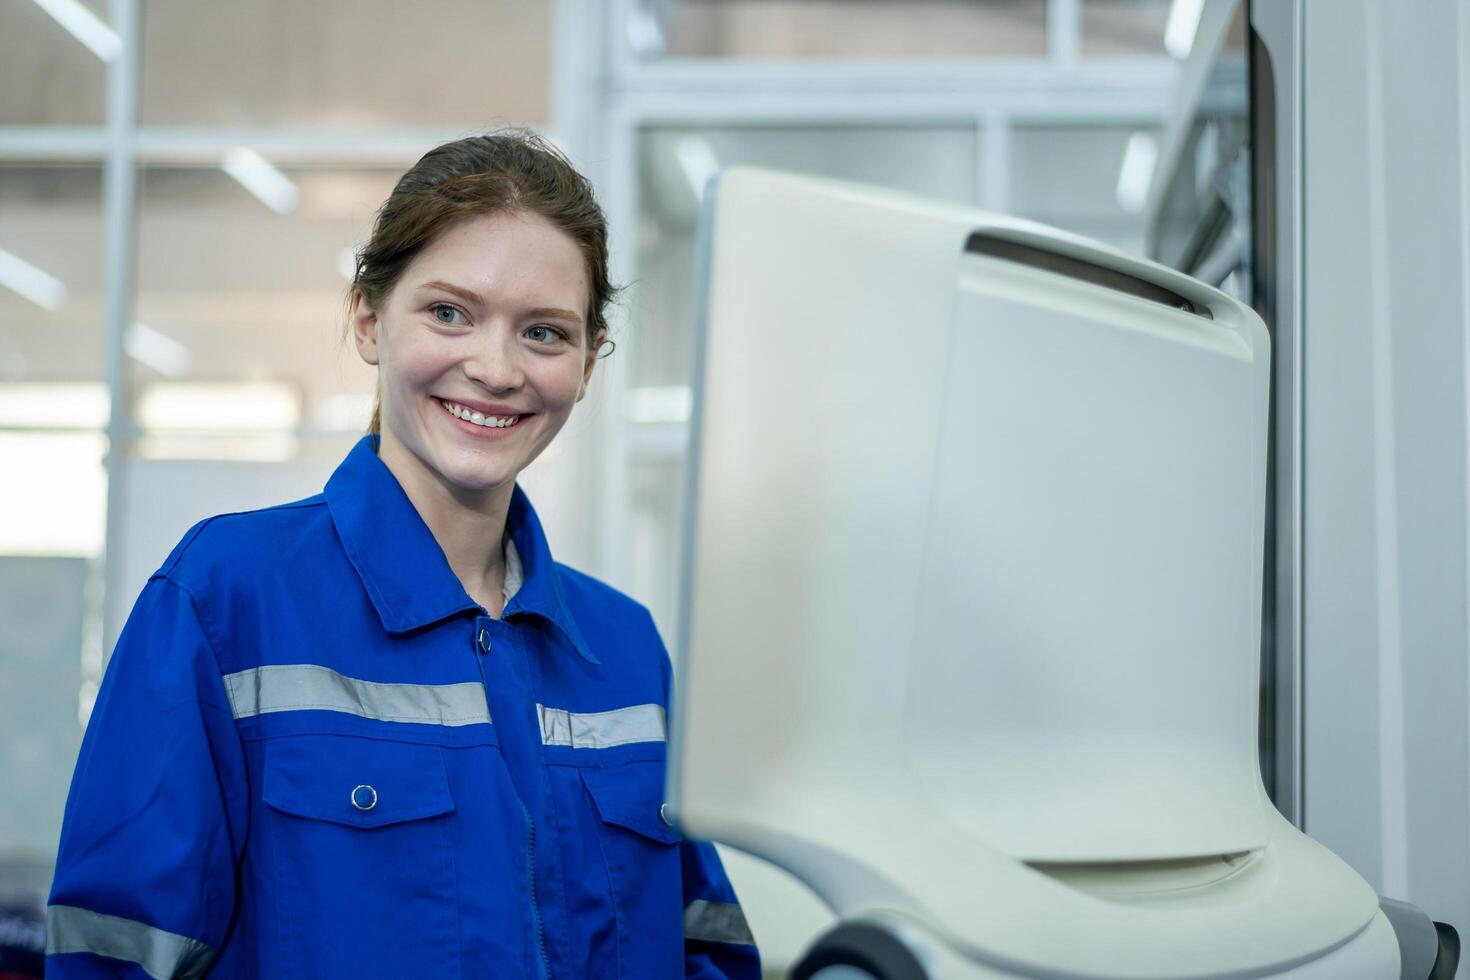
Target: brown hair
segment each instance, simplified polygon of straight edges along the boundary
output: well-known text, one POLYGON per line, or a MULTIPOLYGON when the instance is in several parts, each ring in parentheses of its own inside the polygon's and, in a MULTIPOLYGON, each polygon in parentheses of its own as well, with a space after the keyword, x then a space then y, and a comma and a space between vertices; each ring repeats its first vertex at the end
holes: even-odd
MULTIPOLYGON (((508 128, 443 144, 429 151, 402 176, 378 212, 370 240, 358 250, 348 303, 358 290, 369 307, 380 310, 407 266, 421 250, 459 222, 475 216, 517 210, 539 214, 568 235, 582 252, 586 262, 590 287, 587 315, 587 342, 608 348, 598 356, 610 354, 615 344, 606 338, 605 309, 619 291, 609 280, 606 220, 587 179, 578 172, 561 152, 528 129, 508 128)), ((380 408, 376 396, 368 433, 380 431, 380 408)))

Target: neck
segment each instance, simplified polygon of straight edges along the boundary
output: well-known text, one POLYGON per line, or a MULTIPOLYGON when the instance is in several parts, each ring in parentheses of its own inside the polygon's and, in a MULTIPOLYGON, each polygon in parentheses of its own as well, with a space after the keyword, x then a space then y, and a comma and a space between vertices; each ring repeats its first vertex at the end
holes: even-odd
POLYGON ((445 555, 450 567, 469 595, 498 618, 503 608, 504 558, 502 543, 508 510, 514 487, 513 482, 484 490, 467 490, 449 483, 396 441, 380 440, 379 458, 395 477, 445 555))

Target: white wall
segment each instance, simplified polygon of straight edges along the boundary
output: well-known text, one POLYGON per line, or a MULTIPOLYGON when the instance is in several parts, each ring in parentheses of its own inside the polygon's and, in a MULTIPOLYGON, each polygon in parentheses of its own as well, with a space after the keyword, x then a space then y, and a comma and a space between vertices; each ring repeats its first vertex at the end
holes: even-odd
POLYGON ((1415 902, 1433 916, 1470 933, 1470 753, 1466 607, 1467 492, 1464 89, 1465 7, 1431 0, 1305 0, 1303 67, 1304 161, 1304 659, 1305 825, 1308 832, 1348 860, 1383 894, 1415 902))

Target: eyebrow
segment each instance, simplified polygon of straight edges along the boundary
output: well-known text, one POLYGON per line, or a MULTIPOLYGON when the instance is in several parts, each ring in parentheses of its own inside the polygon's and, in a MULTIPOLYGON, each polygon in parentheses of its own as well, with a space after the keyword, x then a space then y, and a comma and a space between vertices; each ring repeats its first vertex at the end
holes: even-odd
MULTIPOLYGON (((466 302, 478 305, 482 303, 481 297, 472 291, 446 282, 434 280, 424 283, 420 289, 437 289, 460 298, 466 302)), ((553 307, 539 307, 525 312, 527 317, 537 318, 541 317, 567 320, 578 325, 582 324, 582 316, 574 311, 553 307)))

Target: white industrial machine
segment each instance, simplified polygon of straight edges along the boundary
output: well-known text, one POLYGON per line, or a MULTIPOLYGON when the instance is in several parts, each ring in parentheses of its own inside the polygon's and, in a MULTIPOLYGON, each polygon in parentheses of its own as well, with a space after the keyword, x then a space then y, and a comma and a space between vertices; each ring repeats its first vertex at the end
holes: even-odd
POLYGON ((920 980, 960 978, 1425 978, 1444 967, 1434 924, 1411 906, 1387 906, 1351 868, 1277 814, 1260 780, 1257 720, 1270 350, 1265 326, 1250 308, 1181 273, 1037 224, 851 185, 749 169, 727 170, 706 194, 701 323, 669 803, 681 829, 772 861, 811 886, 842 918, 792 975, 920 980))

